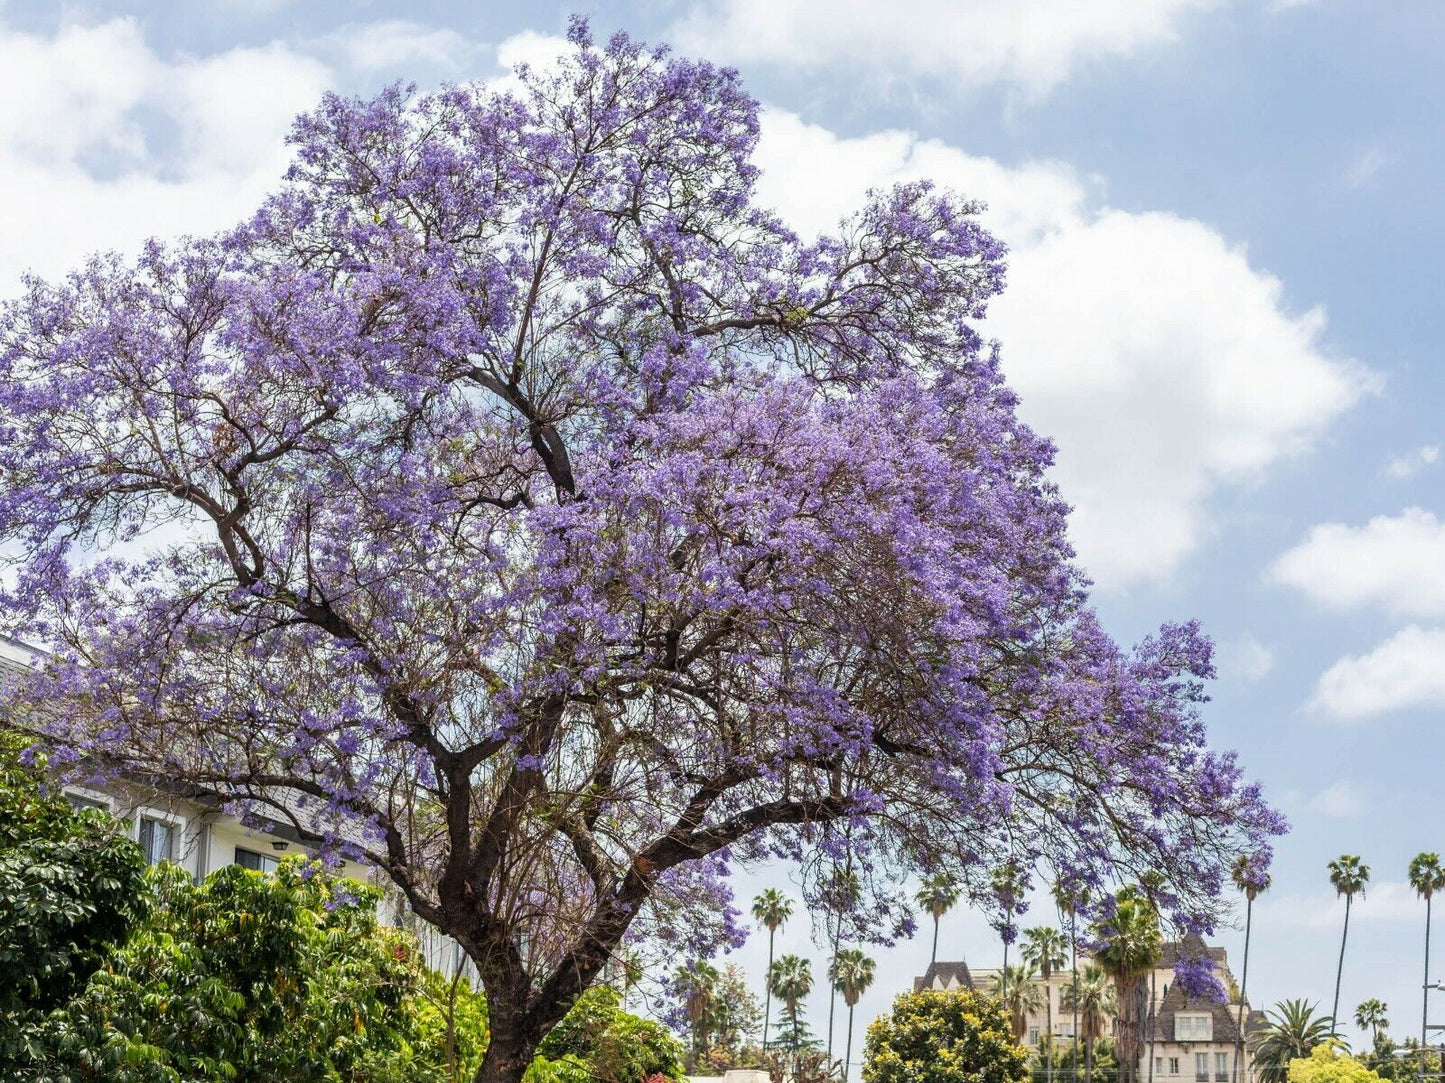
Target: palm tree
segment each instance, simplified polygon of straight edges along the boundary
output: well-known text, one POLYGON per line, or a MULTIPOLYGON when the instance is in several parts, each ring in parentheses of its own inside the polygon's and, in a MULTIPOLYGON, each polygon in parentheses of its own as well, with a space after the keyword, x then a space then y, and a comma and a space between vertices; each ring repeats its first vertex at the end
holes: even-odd
POLYGON ((1314 1015, 1315 1006, 1300 999, 1283 1001, 1266 1015, 1266 1026, 1252 1037, 1254 1063, 1260 1074, 1261 1083, 1285 1083, 1290 1062, 1295 1059, 1308 1058, 1315 1047, 1330 1039, 1333 1020, 1314 1015))
POLYGON ((1358 1005, 1354 1014, 1355 1023, 1362 1029, 1370 1031, 1373 1043, 1378 1046, 1381 1031, 1389 1027, 1389 1022, 1387 1017, 1388 1005, 1376 998, 1370 998, 1358 1005))
POLYGON ((1075 970, 1070 983, 1064 987, 1062 999, 1064 1006, 1071 1008, 1082 1029, 1076 1028, 1076 1035, 1085 1039, 1085 1082, 1092 1083, 1095 1043, 1102 1034, 1106 1020, 1117 1012, 1117 1000, 1115 988, 1109 977, 1100 966, 1087 962, 1081 970, 1075 970))
POLYGON ((811 991, 813 983, 810 960, 793 954, 786 954, 773 962, 769 972, 769 988, 783 1000, 787 1010, 791 1026, 790 1051, 796 1059, 798 1051, 798 1005, 811 991))
POLYGON ((1232 1082, 1237 1083, 1239 1063, 1243 1055, 1246 996, 1253 903, 1260 892, 1268 889, 1271 879, 1260 856, 1252 857, 1241 855, 1234 864, 1231 875, 1234 883, 1244 893, 1246 900, 1246 924, 1242 970, 1239 988, 1239 1002, 1235 1056, 1232 1068, 1232 1082))
POLYGON ((1046 1026, 1049 1039, 1045 1064, 1045 1076, 1047 1083, 1052 1083, 1053 1045, 1052 993, 1049 982, 1055 970, 1063 966, 1065 959, 1065 938, 1060 931, 1049 926, 1037 926, 1025 931, 1022 953, 1025 962, 1037 970, 1043 983, 1043 989, 1046 1011, 1046 1026))
POLYGON ((703 959, 694 963, 679 967, 676 973, 677 986, 683 997, 685 1009, 693 1032, 692 1060, 695 1065, 702 1053, 706 1050, 713 998, 720 975, 716 967, 703 959))
POLYGON ((1117 893, 1114 913, 1096 927, 1102 946, 1095 956, 1098 963, 1115 983, 1118 1003, 1117 1025, 1118 1033, 1117 1053, 1121 1080, 1134 1080, 1137 1076, 1142 979, 1155 968, 1163 951, 1157 910, 1141 890, 1135 887, 1126 887, 1117 893))
POLYGON ((1424 968, 1425 972, 1422 1009, 1422 1025, 1420 1047, 1422 1079, 1425 1072, 1425 1052, 1427 1036, 1428 998, 1430 983, 1429 969, 1432 898, 1435 891, 1445 889, 1445 871, 1438 853, 1422 851, 1409 864, 1408 876, 1410 884, 1426 902, 1426 912, 1424 954, 1424 968))
POLYGON ((1027 1018, 1043 1006, 1043 994, 1034 980, 1035 974, 1033 968, 1026 965, 1005 966, 994 976, 990 993, 999 999, 1010 1020, 1011 1029, 1014 1039, 1021 1042, 1027 1031, 1027 1018))
POLYGON ((1328 864, 1331 884, 1337 889, 1337 895, 1345 896, 1346 906, 1331 1019, 1331 1037, 1338 1037, 1337 1016, 1344 955, 1348 931, 1349 918, 1352 900, 1357 892, 1362 897, 1370 875, 1369 867, 1362 864, 1358 856, 1346 854, 1328 864))
POLYGON ((1003 942, 1003 963, 999 974, 1006 976, 1009 972, 1008 958, 1009 946, 1013 938, 1013 927, 1012 918, 1019 905, 1022 888, 1018 867, 1014 862, 1010 862, 995 869, 991 878, 991 886, 994 897, 1003 915, 1001 924, 998 928, 1003 942))
POLYGON ((932 916, 934 927, 930 965, 936 964, 936 958, 940 920, 957 902, 960 896, 960 890, 955 880, 946 873, 934 873, 924 877, 922 884, 915 897, 920 907, 932 916))
MULTIPOLYGON (((752 917, 769 930, 769 953, 767 974, 771 976, 773 969, 775 937, 777 932, 791 915, 794 904, 777 888, 767 888, 756 897, 752 906, 752 917)), ((769 979, 765 984, 765 1008, 763 1034, 763 1049, 767 1048, 768 1031, 771 1008, 772 985, 769 979)))
POLYGON ((855 1007, 860 997, 871 985, 875 976, 875 962, 858 948, 841 950, 830 968, 830 978, 836 988, 842 995, 848 1010, 847 1034, 842 1079, 846 1083, 851 1059, 851 1046, 855 1007))
MULTIPOLYGON (((835 868, 824 891, 824 901, 828 908, 829 915, 832 919, 832 956, 836 961, 841 945, 841 933, 845 916, 855 906, 861 892, 859 876, 850 869, 839 869, 835 868)), ((827 1061, 831 1064, 837 986, 830 985, 827 1046, 827 1061)))
MULTIPOLYGON (((1078 909, 1089 901, 1087 889, 1078 879, 1070 877, 1059 877, 1053 887, 1053 895, 1061 917, 1067 915, 1069 929, 1071 981, 1078 981, 1077 947, 1077 921, 1078 909)), ((1075 1083, 1078 1079, 1078 1066, 1079 1014, 1076 1006, 1073 1015, 1072 1053, 1071 1062, 1075 1083)))

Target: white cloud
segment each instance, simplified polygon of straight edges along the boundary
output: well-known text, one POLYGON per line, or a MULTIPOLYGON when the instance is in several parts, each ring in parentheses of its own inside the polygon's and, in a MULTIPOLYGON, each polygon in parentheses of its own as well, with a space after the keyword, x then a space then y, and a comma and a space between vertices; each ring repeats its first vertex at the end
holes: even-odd
MULTIPOLYGON (((1338 931, 1343 922, 1345 903, 1332 889, 1306 893, 1265 893, 1255 905, 1256 921, 1284 925, 1290 928, 1329 929, 1338 931)), ((1355 897, 1350 913, 1351 926, 1419 921, 1424 914, 1420 900, 1406 881, 1379 881, 1367 885, 1363 894, 1355 897)))
POLYGON ((1259 681, 1273 670, 1275 662, 1274 652, 1252 635, 1247 634, 1221 646, 1219 653, 1219 666, 1222 678, 1248 684, 1259 681))
POLYGON ((1294 588, 1318 604, 1336 608, 1376 606, 1399 615, 1421 617, 1445 615, 1445 523, 1428 510, 1409 506, 1397 516, 1377 516, 1360 528, 1338 522, 1314 525, 1301 543, 1279 556, 1266 574, 1271 581, 1294 588))
POLYGON ((676 23, 668 36, 683 48, 723 59, 813 70, 836 64, 854 71, 861 67, 883 76, 918 75, 968 86, 1003 82, 1033 95, 1042 95, 1084 64, 1125 57, 1175 40, 1191 15, 1215 7, 1219 0, 971 0, 916 0, 904 8, 871 0, 712 0, 676 23))
POLYGON ((164 61, 148 47, 134 19, 116 19, 88 25, 66 21, 54 36, 23 34, 0 25, 0 236, 0 296, 12 294, 19 275, 28 269, 48 276, 64 272, 97 248, 133 249, 148 236, 211 231, 239 221, 278 180, 287 158, 282 140, 294 113, 313 104, 330 78, 323 64, 279 46, 234 49, 202 60, 164 61), (156 143, 156 130, 170 128, 175 144, 156 143))
POLYGON ((385 71, 418 66, 434 66, 446 69, 459 69, 476 54, 480 46, 451 29, 432 27, 405 19, 392 19, 360 24, 347 24, 328 34, 323 43, 327 47, 338 52, 349 66, 364 71, 385 71))
POLYGON ((1403 455, 1393 457, 1386 463, 1385 472, 1391 478, 1403 480, 1436 463, 1440 458, 1441 446, 1436 444, 1422 446, 1403 455))
POLYGON ((1388 156, 1380 148, 1370 148, 1357 155, 1346 171, 1344 180, 1347 186, 1354 189, 1363 187, 1376 177, 1389 162, 1388 156))
POLYGON ((1279 280, 1251 266, 1244 251, 1201 222, 1165 213, 1130 213, 1102 206, 1097 185, 1058 162, 1032 162, 1012 167, 898 130, 845 139, 786 112, 766 112, 760 154, 762 195, 802 230, 823 229, 861 202, 865 188, 926 176, 991 203, 985 220, 1012 248, 1008 290, 995 304, 987 326, 1003 341, 1006 371, 1022 398, 1022 416, 1061 445, 1056 475, 1076 510, 1071 529, 1083 561, 1102 587, 1166 580, 1213 529, 1211 501, 1223 488, 1252 484, 1281 459, 1307 449, 1326 426, 1372 386, 1372 378, 1356 365, 1329 357, 1322 346, 1323 312, 1289 312, 1279 280))
POLYGON ((1308 807, 1311 811, 1330 818, 1348 818, 1357 815, 1364 807, 1363 797, 1358 788, 1348 781, 1340 780, 1318 792, 1308 801, 1308 807))
POLYGON ((1354 721, 1409 708, 1445 705, 1445 629, 1410 625, 1399 631, 1366 654, 1340 658, 1319 677, 1308 709, 1340 721, 1354 721))

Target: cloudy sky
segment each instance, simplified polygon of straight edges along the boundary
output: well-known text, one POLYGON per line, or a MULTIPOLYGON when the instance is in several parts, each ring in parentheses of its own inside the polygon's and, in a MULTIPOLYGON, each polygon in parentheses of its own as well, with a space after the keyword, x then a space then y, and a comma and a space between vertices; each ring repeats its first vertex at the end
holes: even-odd
MULTIPOLYGON (((1441 273, 1445 212, 1438 180, 1445 157, 1445 10, 1432 0, 705 0, 581 5, 602 33, 618 27, 738 66, 765 107, 762 192, 801 229, 825 228, 870 186, 926 175, 990 203, 989 223, 1013 248, 1009 291, 990 318, 1027 419, 1060 443, 1058 478, 1076 507, 1074 533, 1108 625, 1132 640, 1165 619, 1201 616, 1220 644, 1221 674, 1208 715, 1216 744, 1237 748, 1296 826, 1280 848, 1274 888, 1259 905, 1250 988, 1256 1005, 1296 995, 1329 1003, 1342 909, 1326 883, 1325 862, 1345 850, 1363 855, 1375 877, 1354 918, 1341 1008, 1375 995, 1389 1002, 1396 1034, 1418 1033, 1422 910, 1402 882, 1411 854, 1444 847, 1445 531, 1441 273)), ((58 274, 96 247, 134 248, 143 237, 222 228, 244 215, 280 174, 286 123, 327 88, 366 94, 397 78, 425 85, 498 75, 520 59, 549 55, 572 7, 454 0, 157 0, 127 3, 0 2, 0 294, 10 294, 23 271, 58 274)), ((878 986, 859 1009, 869 1018, 927 962, 926 937, 883 953, 878 986)), ((999 949, 979 916, 960 913, 945 920, 942 955, 995 966, 999 949)), ((767 945, 756 937, 741 959, 759 973, 767 945)), ((1219 937, 1237 955, 1237 931, 1219 937)))

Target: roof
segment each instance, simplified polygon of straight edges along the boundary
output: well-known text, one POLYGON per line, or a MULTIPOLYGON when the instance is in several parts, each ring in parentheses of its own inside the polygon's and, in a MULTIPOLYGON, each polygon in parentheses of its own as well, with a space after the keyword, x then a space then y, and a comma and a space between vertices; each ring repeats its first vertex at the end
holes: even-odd
POLYGON ((947 987, 958 986, 972 990, 975 986, 966 962, 960 961, 931 962, 923 975, 914 979, 914 990, 919 991, 933 988, 940 983, 947 987))
POLYGON ((1228 955, 1224 948, 1207 945, 1199 935, 1190 933, 1178 940, 1163 942, 1159 967, 1171 969, 1176 966, 1181 958, 1198 958, 1206 956, 1217 964, 1226 964, 1228 955))
MULTIPOLYGON (((1188 998, 1177 983, 1170 986, 1161 1001, 1154 1017, 1153 1037, 1154 1041, 1175 1042, 1175 1017, 1179 1012, 1212 1014, 1213 1019, 1211 1041, 1215 1043, 1234 1043, 1238 1040, 1237 1005, 1221 1004, 1202 998, 1188 998)), ((1146 1025, 1144 1038, 1148 1040, 1150 1036, 1146 1025)), ((1250 1029, 1249 1023, 1253 1018, 1252 1014, 1246 1025, 1246 1032, 1250 1029)))

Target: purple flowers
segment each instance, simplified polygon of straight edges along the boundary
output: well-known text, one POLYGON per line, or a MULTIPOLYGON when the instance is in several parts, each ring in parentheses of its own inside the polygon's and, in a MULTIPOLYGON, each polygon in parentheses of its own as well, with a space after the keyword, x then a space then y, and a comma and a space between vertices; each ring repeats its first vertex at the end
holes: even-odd
POLYGON ((1141 865, 1161 870, 1178 915, 1215 915, 1229 861, 1284 829, 1230 756, 1209 752, 1197 712, 1211 668, 1209 643, 1192 623, 1169 625, 1128 653, 1099 629, 1065 533, 1067 506, 1046 478, 1052 446, 1019 423, 994 350, 973 326, 1004 282, 1003 247, 978 225, 974 203, 919 183, 877 193, 833 235, 803 242, 752 201, 757 110, 733 72, 648 49, 620 35, 598 48, 580 23, 556 72, 522 71, 515 94, 462 86, 421 98, 396 88, 369 102, 330 97, 296 123, 288 179, 249 221, 224 237, 150 246, 134 265, 103 256, 57 285, 33 280, 0 319, 0 607, 15 632, 54 649, 44 670, 5 697, 75 761, 203 785, 261 816, 305 808, 306 826, 370 860, 474 958, 494 1003, 525 1004, 528 1018, 494 1017, 520 1034, 559 1016, 632 928, 700 955, 741 935, 725 884, 729 864, 780 855, 857 869, 857 934, 885 938, 907 928, 903 880, 916 867, 947 868, 975 900, 998 900, 989 870, 1070 877, 1098 889, 1141 865))

